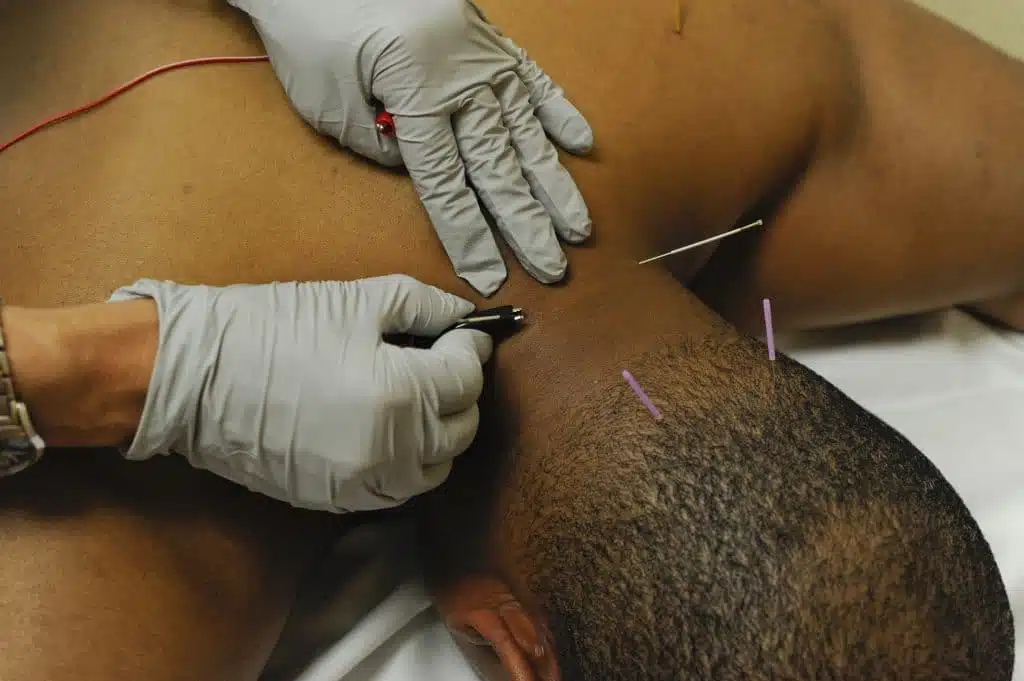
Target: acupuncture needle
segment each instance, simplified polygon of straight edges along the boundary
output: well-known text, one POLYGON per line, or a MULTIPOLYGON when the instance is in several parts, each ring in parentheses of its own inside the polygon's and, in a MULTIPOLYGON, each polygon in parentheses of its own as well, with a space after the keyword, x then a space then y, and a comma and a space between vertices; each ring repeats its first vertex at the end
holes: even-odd
POLYGON ((763 226, 763 220, 757 220, 757 221, 729 231, 688 245, 639 262, 640 265, 646 264, 688 251, 729 237, 753 228, 763 226))

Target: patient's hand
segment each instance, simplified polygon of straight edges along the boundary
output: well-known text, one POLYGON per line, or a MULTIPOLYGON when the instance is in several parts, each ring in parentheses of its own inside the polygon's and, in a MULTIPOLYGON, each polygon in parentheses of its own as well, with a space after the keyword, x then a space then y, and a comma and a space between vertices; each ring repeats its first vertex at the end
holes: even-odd
POLYGON ((487 679, 518 681, 556 681, 560 678, 550 635, 545 627, 529 615, 502 579, 482 575, 464 577, 435 594, 435 601, 444 621, 460 648, 480 675, 487 679))

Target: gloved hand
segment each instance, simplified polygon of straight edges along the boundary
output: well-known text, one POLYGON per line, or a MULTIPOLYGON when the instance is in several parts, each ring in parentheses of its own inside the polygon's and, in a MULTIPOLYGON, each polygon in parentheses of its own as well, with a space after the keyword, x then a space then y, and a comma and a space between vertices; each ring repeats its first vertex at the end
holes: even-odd
POLYGON ((180 453, 192 463, 257 491, 301 507, 334 511, 369 510, 395 506, 444 482, 453 458, 469 448, 479 424, 477 401, 482 389, 482 368, 493 348, 488 334, 460 329, 442 335, 430 349, 403 348, 383 342, 382 333, 438 334, 474 308, 470 303, 408 277, 392 276, 349 282, 289 283, 219 288, 143 280, 115 292, 110 301, 153 298, 159 317, 159 348, 139 428, 126 457, 141 460, 157 454, 180 453))
POLYGON ((591 233, 591 222, 585 203, 545 132, 570 152, 581 154, 592 149, 593 135, 589 125, 546 74, 518 47, 491 25, 472 1, 458 0, 228 0, 253 18, 279 79, 300 115, 321 133, 336 138, 344 146, 386 165, 404 164, 458 275, 484 295, 493 294, 507 277, 506 268, 477 200, 478 195, 524 268, 544 284, 561 281, 568 265, 555 232, 571 244, 583 241, 591 233), (394 116, 397 140, 381 135, 374 127, 380 104, 394 116))

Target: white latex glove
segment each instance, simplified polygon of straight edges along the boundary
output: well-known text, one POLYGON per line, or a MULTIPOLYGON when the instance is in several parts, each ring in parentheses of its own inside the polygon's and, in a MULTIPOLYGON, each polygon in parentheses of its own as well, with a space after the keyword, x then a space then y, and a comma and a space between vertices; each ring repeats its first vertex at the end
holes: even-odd
POLYGON ((568 264, 555 232, 571 244, 583 241, 591 233, 591 220, 582 196, 544 131, 570 152, 587 153, 594 145, 591 127, 546 74, 518 47, 491 25, 473 3, 466 0, 228 0, 253 18, 276 72, 298 113, 317 130, 356 152, 389 166, 404 163, 457 274, 482 294, 492 295, 508 276, 506 268, 478 201, 478 196, 523 267, 544 284, 562 280, 568 264), (379 103, 394 117, 398 140, 381 135, 374 126, 379 103))
POLYGON ((458 330, 443 334, 430 349, 403 348, 383 342, 382 333, 437 334, 474 309, 471 303, 405 276, 392 276, 349 282, 288 283, 220 288, 141 280, 114 293, 111 302, 152 297, 159 313, 159 348, 139 429, 125 456, 138 460, 158 454, 179 453, 196 466, 296 506, 339 512, 393 507, 444 482, 453 458, 469 448, 479 424, 477 401, 482 389, 482 365, 490 356, 493 341, 483 332, 458 330))

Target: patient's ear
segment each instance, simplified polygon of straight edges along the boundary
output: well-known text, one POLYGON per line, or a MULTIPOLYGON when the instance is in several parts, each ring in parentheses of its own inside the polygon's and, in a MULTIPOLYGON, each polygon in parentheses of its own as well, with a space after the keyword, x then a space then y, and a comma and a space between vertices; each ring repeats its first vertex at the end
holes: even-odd
POLYGON ((481 675, 489 681, 559 681, 560 677, 550 634, 542 621, 528 614, 503 580, 494 576, 476 575, 462 578, 435 596, 444 621, 460 648, 481 675))

